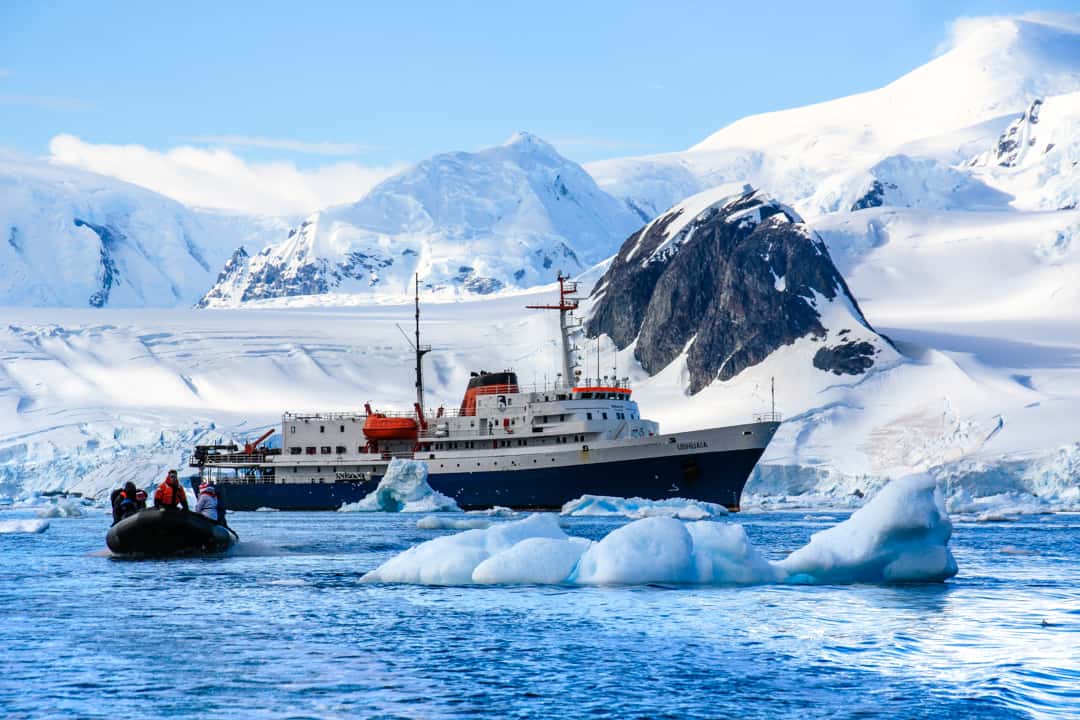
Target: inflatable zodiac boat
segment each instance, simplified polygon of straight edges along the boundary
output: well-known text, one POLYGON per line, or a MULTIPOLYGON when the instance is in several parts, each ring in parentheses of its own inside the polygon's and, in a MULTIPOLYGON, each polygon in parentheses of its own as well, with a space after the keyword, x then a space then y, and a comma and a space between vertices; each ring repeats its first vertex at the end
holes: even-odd
POLYGON ((238 539, 233 531, 199 514, 181 509, 148 508, 126 518, 111 527, 106 536, 107 545, 113 553, 124 555, 155 556, 224 552, 238 539))

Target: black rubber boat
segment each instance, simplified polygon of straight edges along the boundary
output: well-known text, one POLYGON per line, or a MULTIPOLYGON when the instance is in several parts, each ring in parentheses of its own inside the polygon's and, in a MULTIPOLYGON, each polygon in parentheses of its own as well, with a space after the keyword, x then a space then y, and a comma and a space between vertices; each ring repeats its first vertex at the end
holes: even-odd
POLYGON ((113 553, 125 555, 150 556, 164 556, 203 553, 220 553, 225 551, 238 539, 233 531, 199 514, 182 509, 168 510, 161 508, 148 508, 122 520, 110 528, 106 537, 107 545, 113 553))

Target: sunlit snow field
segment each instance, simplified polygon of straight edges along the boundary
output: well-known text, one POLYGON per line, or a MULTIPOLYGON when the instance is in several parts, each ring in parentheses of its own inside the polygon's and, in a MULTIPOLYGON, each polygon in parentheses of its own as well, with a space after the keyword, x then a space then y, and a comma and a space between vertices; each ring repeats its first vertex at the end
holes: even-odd
MULTIPOLYGON (((5 717, 426 717, 736 717, 1076 717, 1080 712, 1080 590, 1075 559, 1080 551, 1080 515, 1033 515, 1011 523, 957 523, 951 545, 961 572, 947 583, 904 586, 566 587, 562 586, 441 587, 361 583, 360 576, 410 546, 454 531, 417 529, 417 515, 374 513, 233 513, 230 519, 244 541, 228 558, 129 562, 108 557, 103 548, 108 516, 96 509, 82 518, 53 517, 42 534, 0 534, 0 706, 5 717)), ((769 559, 779 559, 846 515, 798 512, 734 514, 717 522, 744 524, 753 542, 769 559)), ((628 520, 566 516, 559 519, 568 534, 598 539, 628 520)), ((0 522, 35 519, 34 510, 6 508, 0 522)))

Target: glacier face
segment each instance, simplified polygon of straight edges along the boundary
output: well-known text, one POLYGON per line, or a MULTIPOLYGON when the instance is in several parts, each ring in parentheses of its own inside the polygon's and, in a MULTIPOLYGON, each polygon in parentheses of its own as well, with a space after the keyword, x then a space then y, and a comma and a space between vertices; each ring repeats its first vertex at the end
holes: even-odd
POLYGON ((580 166, 562 157, 550 145, 529 133, 518 133, 503 145, 473 153, 459 152, 437 155, 381 183, 355 204, 330 208, 309 216, 283 240, 245 258, 235 258, 203 300, 202 305, 217 307, 270 298, 335 293, 400 296, 409 294, 414 274, 419 273, 429 291, 454 295, 487 295, 504 289, 529 287, 550 282, 556 272, 579 273, 611 253, 642 221, 629 208, 604 192, 580 166))
POLYGON ((200 298, 229 254, 241 243, 261 243, 276 229, 274 221, 193 211, 169 199, 139 187, 94 174, 9 155, 0 155, 0 268, 0 304, 63 307, 161 307, 190 306, 200 298))

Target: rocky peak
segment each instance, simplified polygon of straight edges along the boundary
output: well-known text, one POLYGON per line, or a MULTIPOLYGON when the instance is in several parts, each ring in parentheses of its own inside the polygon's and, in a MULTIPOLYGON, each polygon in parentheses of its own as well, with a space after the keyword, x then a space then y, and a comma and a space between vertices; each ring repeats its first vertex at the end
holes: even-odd
POLYGON ((728 380, 782 347, 805 337, 822 344, 807 361, 819 369, 838 374, 860 374, 870 368, 885 341, 868 325, 820 238, 805 226, 797 213, 761 192, 751 189, 731 197, 712 191, 695 196, 672 208, 628 238, 592 293, 594 304, 586 328, 587 335, 608 334, 620 349, 636 342, 635 356, 647 372, 655 374, 685 353, 692 394, 716 380, 728 380))

